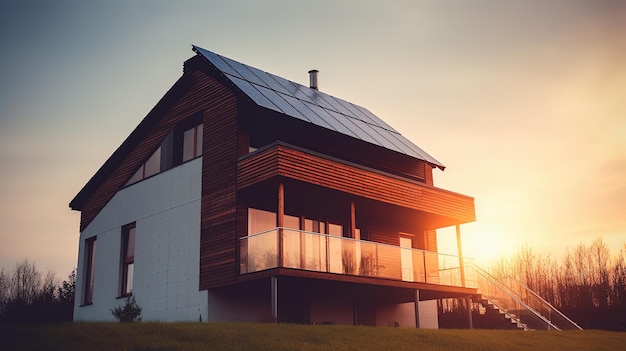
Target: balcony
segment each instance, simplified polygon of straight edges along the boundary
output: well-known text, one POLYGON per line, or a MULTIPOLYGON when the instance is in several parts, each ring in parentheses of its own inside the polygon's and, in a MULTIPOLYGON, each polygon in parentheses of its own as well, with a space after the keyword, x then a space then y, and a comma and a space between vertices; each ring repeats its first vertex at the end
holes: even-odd
POLYGON ((372 242, 285 228, 275 228, 271 230, 240 238, 240 274, 247 274, 275 268, 287 268, 343 275, 389 279, 400 281, 452 286, 457 287, 475 287, 474 281, 461 270, 462 259, 457 256, 372 242))

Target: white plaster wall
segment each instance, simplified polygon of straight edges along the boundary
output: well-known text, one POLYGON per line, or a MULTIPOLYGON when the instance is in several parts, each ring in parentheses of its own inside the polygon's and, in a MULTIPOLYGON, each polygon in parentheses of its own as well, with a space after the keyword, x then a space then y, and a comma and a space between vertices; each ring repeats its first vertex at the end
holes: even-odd
POLYGON ((376 312, 376 326, 394 326, 394 323, 398 323, 399 327, 408 327, 415 328, 415 310, 413 301, 408 303, 380 305, 377 305, 376 312))
POLYGON ((429 300, 427 301, 420 301, 419 306, 420 328, 427 329, 439 329, 438 320, 437 300, 429 300))
POLYGON ((142 309, 142 319, 146 321, 198 321, 201 314, 204 321, 208 319, 207 291, 198 291, 199 279, 201 169, 201 157, 120 190, 80 235, 76 298, 74 320, 110 321, 115 319, 109 310, 124 303, 124 299, 118 299, 120 288, 121 227, 129 223, 136 222, 136 233, 133 294, 142 309), (97 235, 95 264, 93 305, 82 306, 84 281, 84 240, 97 235))
MULTIPOLYGON (((415 328, 415 310, 413 301, 408 303, 383 305, 378 305, 376 311, 376 321, 377 326, 391 326, 394 322, 398 323, 400 327, 410 327, 415 328)), ((437 300, 431 300, 427 301, 419 301, 419 314, 420 328, 427 329, 438 329, 438 319, 437 300)))

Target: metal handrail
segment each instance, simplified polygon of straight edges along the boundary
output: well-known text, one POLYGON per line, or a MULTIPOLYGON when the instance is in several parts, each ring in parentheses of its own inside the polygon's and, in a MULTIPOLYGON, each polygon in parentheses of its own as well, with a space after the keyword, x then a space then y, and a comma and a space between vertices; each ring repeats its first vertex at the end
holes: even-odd
MULTIPOLYGON (((534 309, 523 302, 520 298, 518 294, 514 292, 511 288, 507 286, 487 272, 475 265, 470 266, 480 275, 485 278, 490 283, 520 306, 523 307, 533 315, 546 324, 549 328, 551 327, 557 330, 561 330, 555 326, 548 320, 534 309)), ((512 313, 501 304, 497 304, 498 308, 510 315, 514 315, 521 323, 521 315, 517 315, 512 313)), ((479 286, 479 292, 492 303, 496 305, 493 301, 493 296, 487 296, 481 291, 485 291, 485 288, 479 286)))
MULTIPOLYGON (((583 330, 580 326, 543 298, 525 284, 512 277, 506 277, 505 279, 507 279, 514 282, 527 293, 531 295, 536 299, 543 305, 547 306, 547 310, 551 312, 555 312, 572 326, 574 329, 583 330)), ((553 322, 551 316, 550 318, 551 322, 553 322)), ((500 280, 504 279, 504 278, 497 279, 500 280)), ((520 294, 520 298, 524 298, 521 296, 520 294)))

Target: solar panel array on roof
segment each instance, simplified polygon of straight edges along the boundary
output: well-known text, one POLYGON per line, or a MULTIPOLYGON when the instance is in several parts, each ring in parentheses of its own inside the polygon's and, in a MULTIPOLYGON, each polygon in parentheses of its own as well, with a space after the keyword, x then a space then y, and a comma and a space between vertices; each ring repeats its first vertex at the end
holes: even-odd
POLYGON ((237 87, 258 105, 269 109, 367 142, 426 161, 443 169, 443 165, 379 118, 366 109, 346 101, 266 72, 219 55, 199 47, 193 46, 194 51, 202 56, 221 72, 237 87))

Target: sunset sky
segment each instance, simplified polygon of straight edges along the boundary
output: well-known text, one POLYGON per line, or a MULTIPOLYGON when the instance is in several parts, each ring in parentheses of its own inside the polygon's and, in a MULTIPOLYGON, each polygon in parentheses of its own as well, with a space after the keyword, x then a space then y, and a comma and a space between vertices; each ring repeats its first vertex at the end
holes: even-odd
MULTIPOLYGON (((464 253, 486 264, 495 255, 510 255, 526 243, 538 252, 560 257, 567 249, 602 238, 615 254, 626 244, 626 0, 564 1, 292 1, 4 1, 0 3, 0 267, 12 269, 16 261, 26 257, 63 278, 76 266, 80 213, 69 210, 68 203, 178 78, 184 61, 194 55, 193 44, 302 84, 308 84, 307 70, 318 69, 320 90, 368 108, 448 167, 435 173, 435 185, 475 197, 477 222, 462 226, 464 253)), ((454 229, 439 232, 442 248, 448 250, 454 238, 454 229)))

